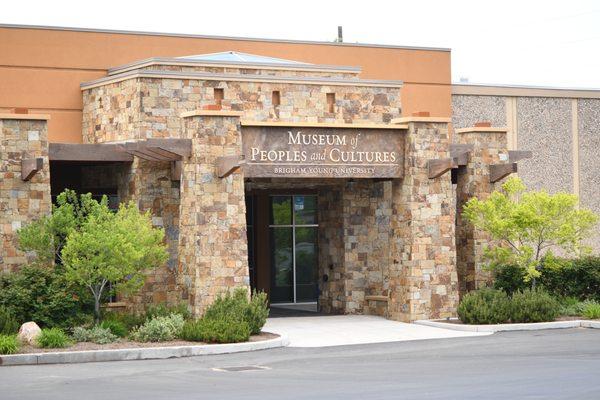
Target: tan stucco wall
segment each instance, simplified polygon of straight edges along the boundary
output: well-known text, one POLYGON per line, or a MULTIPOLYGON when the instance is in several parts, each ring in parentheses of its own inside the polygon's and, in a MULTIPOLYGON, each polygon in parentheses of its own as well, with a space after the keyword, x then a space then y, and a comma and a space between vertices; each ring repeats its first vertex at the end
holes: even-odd
POLYGON ((2 56, 0 74, 0 113, 15 107, 29 108, 31 112, 43 112, 51 115, 49 127, 49 141, 54 142, 81 142, 81 121, 82 97, 79 87, 80 83, 105 76, 108 68, 151 57, 174 57, 231 50, 319 64, 358 66, 362 68, 361 78, 395 80, 402 80, 403 115, 409 115, 417 111, 429 111, 432 115, 449 117, 451 112, 450 73, 450 51, 438 50, 368 46, 347 44, 249 40, 245 39, 196 37, 81 31, 70 30, 0 27, 0 52, 2 56))

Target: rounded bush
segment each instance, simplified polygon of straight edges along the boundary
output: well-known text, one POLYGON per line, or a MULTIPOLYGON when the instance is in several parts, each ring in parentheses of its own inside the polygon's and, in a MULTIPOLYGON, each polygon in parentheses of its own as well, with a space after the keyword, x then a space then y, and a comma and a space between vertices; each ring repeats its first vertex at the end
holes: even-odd
POLYGON ((11 354, 17 353, 20 347, 20 343, 16 336, 17 335, 4 335, 0 334, 0 354, 6 355, 11 354))
POLYGON ((246 323, 250 329, 251 334, 259 334, 266 321, 269 313, 267 295, 264 293, 255 291, 249 300, 247 289, 239 288, 233 291, 233 293, 229 292, 219 295, 215 301, 208 307, 203 318, 214 320, 242 321, 246 323))
POLYGON ((128 329, 126 325, 122 322, 118 320, 104 320, 101 324, 100 326, 105 329, 107 329, 114 335, 122 338, 128 335, 128 329))
POLYGON ((39 347, 46 348, 62 348, 67 347, 72 344, 68 336, 59 328, 50 328, 48 329, 42 329, 39 335, 36 340, 39 347))
POLYGON ((182 329, 180 335, 181 339, 191 341, 197 341, 209 343, 235 343, 248 341, 250 334, 250 327, 245 321, 239 320, 213 319, 205 318, 195 321, 188 321, 182 329))
POLYGON ((505 291, 488 288, 484 288, 476 291, 469 292, 463 296, 458 308, 458 316, 463 323, 470 324, 494 324, 503 323, 509 320, 510 312, 510 301, 505 291))
POLYGON ((73 337, 75 341, 80 342, 90 342, 98 344, 106 344, 115 342, 119 338, 111 332, 108 328, 104 328, 100 326, 95 326, 89 329, 81 327, 76 327, 73 332, 73 337))
POLYGON ((165 317, 156 317, 147 321, 133 332, 131 336, 133 340, 141 342, 158 342, 172 340, 178 337, 184 324, 184 318, 179 314, 172 314, 165 317))
POLYGON ((513 323, 543 322, 554 321, 559 314, 560 310, 560 305, 558 301, 544 290, 540 289, 526 289, 514 293, 511 300, 510 313, 510 318, 513 323))

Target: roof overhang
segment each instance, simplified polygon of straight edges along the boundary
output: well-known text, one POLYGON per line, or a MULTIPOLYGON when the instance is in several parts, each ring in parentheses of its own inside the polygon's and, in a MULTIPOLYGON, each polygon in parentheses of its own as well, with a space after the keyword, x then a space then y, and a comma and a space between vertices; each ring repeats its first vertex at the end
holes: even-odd
POLYGON ((351 78, 325 77, 305 76, 276 76, 252 74, 228 74, 201 72, 189 72, 154 70, 133 70, 115 75, 101 78, 91 81, 82 83, 80 86, 81 90, 86 90, 101 86, 131 79, 144 78, 181 79, 246 82, 279 83, 319 85, 371 87, 400 88, 404 85, 402 81, 394 80, 378 80, 351 78))

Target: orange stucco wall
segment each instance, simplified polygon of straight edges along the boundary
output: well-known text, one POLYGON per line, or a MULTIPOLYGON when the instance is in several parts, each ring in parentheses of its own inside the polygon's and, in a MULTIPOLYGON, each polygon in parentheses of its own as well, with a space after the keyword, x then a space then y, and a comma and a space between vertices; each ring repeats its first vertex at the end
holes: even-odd
POLYGON ((137 34, 110 32, 97 32, 51 29, 0 27, 0 113, 16 107, 26 107, 32 112, 43 112, 51 115, 49 126, 49 140, 55 142, 81 142, 81 120, 82 98, 79 83, 105 76, 107 68, 150 57, 174 57, 231 50, 255 54, 321 64, 360 66, 362 70, 360 78, 400 80, 405 81, 402 91, 403 115, 409 115, 417 111, 429 111, 432 116, 451 117, 450 51, 343 45, 319 43, 267 41, 137 34))

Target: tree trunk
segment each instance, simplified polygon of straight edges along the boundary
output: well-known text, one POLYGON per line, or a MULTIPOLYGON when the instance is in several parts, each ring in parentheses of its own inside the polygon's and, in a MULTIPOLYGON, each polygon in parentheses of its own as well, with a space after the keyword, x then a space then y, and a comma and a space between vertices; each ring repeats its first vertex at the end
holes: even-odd
POLYGON ((95 303, 94 307, 95 321, 96 324, 99 324, 100 320, 100 294, 96 295, 95 293, 94 295, 94 299, 95 303))

